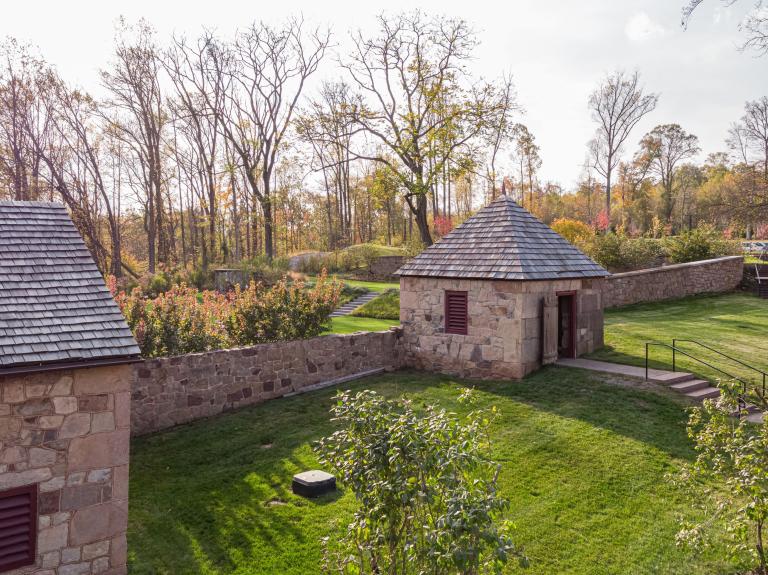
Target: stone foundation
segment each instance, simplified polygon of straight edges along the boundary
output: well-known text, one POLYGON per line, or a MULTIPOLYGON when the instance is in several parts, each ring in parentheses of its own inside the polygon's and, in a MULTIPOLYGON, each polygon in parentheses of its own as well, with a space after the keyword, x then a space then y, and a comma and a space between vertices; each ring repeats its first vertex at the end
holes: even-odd
POLYGON ((322 336, 310 339, 259 345, 246 348, 224 350, 149 360, 136 365, 136 379, 131 397, 132 431, 135 435, 148 433, 300 391, 313 385, 375 369, 393 370, 401 365, 397 331, 322 336))
POLYGON ((402 277, 401 282, 401 322, 403 326, 404 361, 406 365, 429 371, 436 371, 474 378, 521 378, 542 366, 543 316, 544 297, 575 290, 577 299, 576 351, 578 356, 603 346, 603 321, 601 299, 602 279, 534 281, 481 280, 414 277, 402 277), (446 290, 468 291, 468 335, 446 334, 444 328, 444 295, 446 290))
POLYGON ((697 294, 725 292, 735 289, 742 281, 744 265, 742 256, 731 256, 714 259, 673 265, 612 275, 605 280, 603 295, 603 303, 606 308, 678 298, 697 294))
POLYGON ((38 520, 37 559, 35 565, 14 570, 13 574, 59 575, 126 574, 126 539, 128 500, 128 470, 130 427, 130 392, 132 365, 66 370, 14 376, 0 376, 0 446, 0 490, 34 484, 38 485, 38 520))

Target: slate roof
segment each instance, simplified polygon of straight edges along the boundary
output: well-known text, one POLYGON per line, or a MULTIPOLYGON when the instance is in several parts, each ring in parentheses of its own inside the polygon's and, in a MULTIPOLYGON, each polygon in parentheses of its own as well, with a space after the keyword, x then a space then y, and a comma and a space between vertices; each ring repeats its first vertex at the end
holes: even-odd
POLYGON ((0 201, 0 372, 9 368, 50 364, 138 357, 140 352, 118 307, 111 296, 97 267, 63 205, 54 203, 0 201))
POLYGON ((506 280, 536 280, 601 277, 608 276, 608 272, 570 243, 508 197, 504 195, 479 211, 441 239, 402 266, 395 274, 403 276, 441 277, 506 280))

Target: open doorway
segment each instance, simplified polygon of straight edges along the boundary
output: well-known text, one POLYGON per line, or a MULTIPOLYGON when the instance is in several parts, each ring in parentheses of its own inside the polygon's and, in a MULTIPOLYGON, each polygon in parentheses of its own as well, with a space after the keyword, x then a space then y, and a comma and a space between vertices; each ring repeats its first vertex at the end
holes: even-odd
POLYGON ((576 292, 558 292, 558 357, 563 358, 576 358, 576 292))

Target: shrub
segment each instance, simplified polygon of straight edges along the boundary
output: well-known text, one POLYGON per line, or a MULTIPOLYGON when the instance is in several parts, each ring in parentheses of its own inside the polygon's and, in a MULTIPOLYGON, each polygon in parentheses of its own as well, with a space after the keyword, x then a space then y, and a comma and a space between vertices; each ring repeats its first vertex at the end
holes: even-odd
MULTIPOLYGON (((129 294, 121 292, 115 294, 115 298, 145 357, 161 357, 276 341, 306 338, 318 335, 327 327, 329 314, 336 307, 341 287, 337 282, 328 280, 324 273, 313 286, 308 288, 299 282, 289 285, 285 278, 271 288, 253 281, 245 290, 238 288, 227 296, 211 290, 200 292, 185 285, 176 286, 154 298, 147 296, 138 286, 129 294)), ((111 280, 109 284, 114 293, 115 281, 111 280)))
POLYGON ((705 224, 691 230, 687 230, 676 236, 671 236, 664 239, 664 246, 668 259, 674 263, 681 263, 702 260, 740 252, 736 242, 726 240, 711 226, 705 224))
MULTIPOLYGON (((340 429, 317 444, 321 462, 331 468, 348 489, 355 494, 359 507, 344 537, 339 541, 324 540, 326 572, 345 574, 396 573, 400 575, 431 573, 479 574, 498 573, 511 557, 518 557, 522 564, 526 561, 509 536, 510 524, 499 520, 510 504, 499 495, 497 485, 498 465, 488 458, 490 421, 495 412, 472 411, 464 420, 433 405, 418 410, 407 400, 386 400, 369 389, 352 395, 348 392, 338 393, 332 415, 340 429)), ((463 397, 472 397, 468 391, 463 397)))
POLYGON ((630 238, 620 233, 609 232, 601 235, 595 235, 583 244, 583 248, 588 255, 598 263, 611 272, 632 270, 647 267, 652 264, 653 260, 661 255, 661 247, 658 242, 645 238, 630 238))
POLYGON ((594 236, 594 230, 587 224, 577 220, 566 218, 559 218, 554 221, 551 226, 553 230, 574 245, 578 245, 582 244, 594 236))
MULTIPOLYGON (((688 425, 688 432, 698 454, 694 463, 684 467, 679 474, 671 476, 673 482, 687 491, 695 505, 701 508, 701 521, 683 523, 677 537, 678 545, 702 547, 707 529, 723 525, 730 538, 728 550, 734 558, 748 558, 760 567, 751 573, 768 575, 768 555, 764 533, 768 520, 768 422, 765 418, 759 425, 752 424, 744 417, 738 420, 731 415, 738 409, 738 391, 741 385, 720 385, 722 396, 718 401, 706 400, 703 406, 692 409, 688 425)), ((747 398, 765 411, 768 406, 762 393, 755 391, 756 397, 747 398)))

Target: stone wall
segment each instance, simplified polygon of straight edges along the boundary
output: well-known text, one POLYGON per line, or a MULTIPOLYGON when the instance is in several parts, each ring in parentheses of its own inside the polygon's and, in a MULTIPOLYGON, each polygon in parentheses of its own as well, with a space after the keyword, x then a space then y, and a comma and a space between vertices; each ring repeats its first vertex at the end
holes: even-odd
POLYGON ((401 256, 379 256, 372 262, 368 268, 359 271, 355 273, 355 278, 363 280, 386 281, 400 281, 394 274, 405 262, 408 258, 401 256))
POLYGON ((729 256, 721 258, 672 265, 644 270, 615 274, 605 280, 603 299, 604 308, 617 307, 631 304, 677 298, 698 294, 723 292, 735 289, 742 280, 743 270, 743 258, 739 256, 729 256))
POLYGON ((374 369, 394 370, 400 365, 398 332, 392 331, 322 336, 310 339, 259 345, 251 347, 148 360, 136 366, 136 377, 131 398, 132 430, 134 435, 144 434, 300 391, 311 386, 374 369))
POLYGON ((20 568, 13 573, 33 573, 38 575, 99 574, 117 575, 126 573, 126 531, 127 527, 131 365, 44 372, 20 376, 0 376, 0 446, 0 490, 34 484, 38 484, 38 522, 37 559, 34 566, 20 568))
POLYGON ((548 296, 564 291, 577 291, 578 322, 576 328, 576 352, 578 356, 603 346, 603 320, 601 302, 601 280, 514 281, 403 277, 401 281, 401 316, 405 364, 416 368, 478 378, 522 378, 542 365, 543 300, 548 296), (446 290, 468 291, 468 335, 444 333, 444 295, 446 290))

